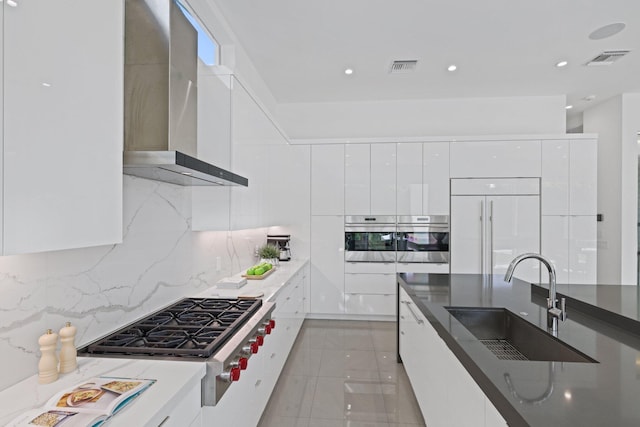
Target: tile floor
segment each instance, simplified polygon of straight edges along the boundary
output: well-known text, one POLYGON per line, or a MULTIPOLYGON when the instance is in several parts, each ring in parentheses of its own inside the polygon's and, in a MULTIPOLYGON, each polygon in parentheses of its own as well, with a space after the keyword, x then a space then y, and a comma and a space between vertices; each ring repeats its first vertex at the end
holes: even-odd
POLYGON ((340 321, 330 320, 306 320, 260 421, 259 427, 405 427, 426 426, 423 419, 403 366, 396 362, 396 327, 394 322, 340 321))

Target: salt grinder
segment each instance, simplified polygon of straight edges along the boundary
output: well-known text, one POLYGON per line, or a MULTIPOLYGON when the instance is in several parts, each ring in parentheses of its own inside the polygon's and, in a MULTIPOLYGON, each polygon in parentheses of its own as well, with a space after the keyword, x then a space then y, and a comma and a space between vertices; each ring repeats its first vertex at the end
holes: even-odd
POLYGON ((77 367, 77 351, 75 345, 75 338, 77 330, 76 326, 72 326, 70 322, 66 322, 66 324, 59 332, 60 338, 62 343, 60 353, 60 373, 66 373, 74 371, 77 367))
POLYGON ((38 379, 40 384, 47 384, 55 381, 58 377, 58 360, 56 354, 56 350, 58 335, 49 328, 46 333, 41 336, 38 341, 40 346, 41 356, 38 366, 39 373, 39 377, 38 379))

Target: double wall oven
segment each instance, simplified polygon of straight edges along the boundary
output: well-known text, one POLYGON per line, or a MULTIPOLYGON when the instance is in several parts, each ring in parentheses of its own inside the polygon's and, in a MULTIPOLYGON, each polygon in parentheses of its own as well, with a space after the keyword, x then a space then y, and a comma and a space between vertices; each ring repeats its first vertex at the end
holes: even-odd
POLYGON ((345 216, 345 262, 383 262, 445 264, 449 264, 449 216, 345 216))

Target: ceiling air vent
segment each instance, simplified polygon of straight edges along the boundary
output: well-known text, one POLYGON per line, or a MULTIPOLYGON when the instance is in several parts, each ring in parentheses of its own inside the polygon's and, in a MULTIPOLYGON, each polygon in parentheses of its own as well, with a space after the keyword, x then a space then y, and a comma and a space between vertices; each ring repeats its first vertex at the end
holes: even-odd
POLYGON ((390 69, 390 73, 404 73, 413 72, 417 65, 418 60, 398 60, 393 62, 390 69))
POLYGON ((628 50, 616 50, 612 51, 605 51, 593 58, 584 65, 591 66, 610 65, 614 62, 626 55, 631 51, 628 50))

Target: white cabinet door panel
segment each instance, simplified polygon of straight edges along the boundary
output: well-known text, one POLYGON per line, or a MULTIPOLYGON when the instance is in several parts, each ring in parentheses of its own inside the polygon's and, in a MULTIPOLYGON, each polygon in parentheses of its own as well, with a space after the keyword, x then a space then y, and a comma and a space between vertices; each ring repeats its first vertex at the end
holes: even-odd
POLYGON ((344 215, 344 210, 345 160, 344 145, 313 145, 311 148, 311 211, 312 215, 344 215))
POLYGON ((374 215, 396 215, 396 144, 391 144, 372 144, 370 148, 370 154, 371 158, 370 165, 370 213, 374 215))
POLYGON ((439 263, 398 263, 397 268, 397 272, 400 273, 449 273, 449 264, 439 263))
POLYGON ((422 214, 429 215, 449 215, 449 143, 445 142, 437 143, 423 143, 423 205, 422 214))
POLYGON ((595 216, 570 216, 569 221, 570 238, 569 241, 569 257, 570 283, 585 284, 595 284, 597 280, 597 224, 595 216))
POLYGON ((499 412, 488 398, 485 398, 485 427, 507 427, 507 423, 499 412))
POLYGON ((342 216, 311 216, 311 265, 310 300, 310 311, 314 313, 335 314, 344 313, 344 220, 342 216))
POLYGON ((396 271, 396 266, 394 262, 383 262, 385 263, 377 262, 345 262, 345 272, 348 273, 380 274, 394 274, 396 271))
POLYGON ((540 141, 462 141, 450 143, 450 177, 539 177, 541 170, 541 146, 540 141))
MULTIPOLYGON (((399 143, 397 146, 397 191, 396 193, 397 215, 423 215, 423 144, 417 143, 399 143)), ((446 179, 448 189, 448 169, 445 179, 446 179)))
POLYGON ((484 196, 451 196, 450 245, 450 259, 451 273, 482 273, 483 271, 485 237, 484 234, 484 210, 486 202, 484 196))
POLYGON ((570 181, 569 204, 571 215, 596 215, 597 211, 597 140, 572 140, 570 143, 570 181))
MULTIPOLYGON (((569 283, 569 216, 542 216, 541 225, 541 253, 549 258, 552 262, 556 271, 557 283, 569 283)), ((548 283, 548 273, 546 269, 541 269, 541 282, 548 283)))
MULTIPOLYGON (((492 267, 492 274, 504 275, 510 262, 518 255, 529 252, 538 253, 540 248, 540 219, 539 196, 492 196, 487 198, 488 215, 490 219, 487 234, 487 243, 491 246, 488 248, 492 267)), ((515 276, 524 280, 537 281, 539 277, 539 262, 532 260, 524 260, 516 271, 515 276)))
POLYGON ((373 315, 396 315, 396 298, 395 293, 385 295, 379 294, 345 294, 345 312, 348 314, 373 315))
POLYGON ((123 86, 123 2, 106 2, 73 0, 57 3, 41 0, 19 2, 18 7, 4 7, 4 34, 9 42, 4 45, 3 91, 4 137, 4 254, 34 252, 118 243, 122 241, 122 168, 124 91, 123 86))
POLYGON ((570 145, 568 140, 549 140, 542 142, 542 172, 541 207, 542 215, 566 215, 569 211, 569 151, 570 145))
POLYGON ((345 147, 344 170, 345 176, 345 215, 370 215, 371 199, 370 154, 370 144, 347 144, 345 147))
POLYGON ((396 276, 395 274, 353 274, 345 273, 345 293, 381 294, 395 294, 395 289, 397 285, 396 276))

